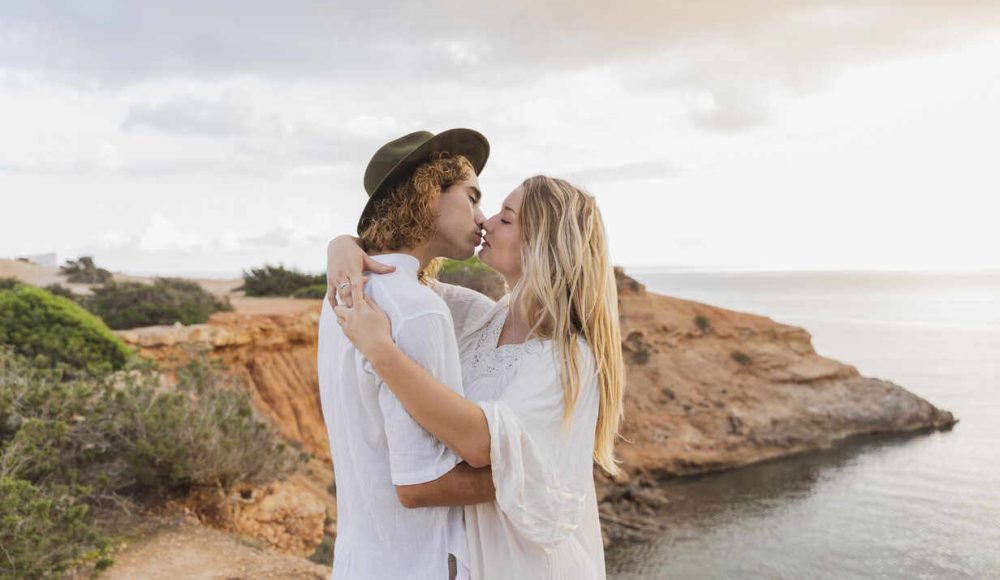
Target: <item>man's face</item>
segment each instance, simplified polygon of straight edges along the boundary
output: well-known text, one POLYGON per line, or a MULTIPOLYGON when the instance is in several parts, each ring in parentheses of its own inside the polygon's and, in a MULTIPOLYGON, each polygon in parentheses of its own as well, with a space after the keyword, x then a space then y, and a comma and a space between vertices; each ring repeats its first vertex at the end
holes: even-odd
POLYGON ((485 218, 479 207, 481 193, 478 177, 473 173, 469 178, 454 184, 442 192, 438 204, 436 247, 438 256, 459 260, 470 258, 481 241, 481 229, 485 218))

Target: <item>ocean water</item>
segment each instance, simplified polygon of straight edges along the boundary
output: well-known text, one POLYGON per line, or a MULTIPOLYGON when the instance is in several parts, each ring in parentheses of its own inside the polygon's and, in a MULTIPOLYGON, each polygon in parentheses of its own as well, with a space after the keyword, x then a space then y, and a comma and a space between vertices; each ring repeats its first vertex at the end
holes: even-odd
POLYGON ((1000 272, 960 273, 693 273, 629 271, 651 291, 762 315, 809 330, 818 353, 855 365, 865 375, 892 381, 954 414, 961 420, 950 432, 854 439, 829 451, 776 460, 729 472, 666 482, 672 502, 662 519, 669 529, 655 542, 615 547, 606 554, 610 579, 825 578, 835 579, 1000 578, 1000 272))

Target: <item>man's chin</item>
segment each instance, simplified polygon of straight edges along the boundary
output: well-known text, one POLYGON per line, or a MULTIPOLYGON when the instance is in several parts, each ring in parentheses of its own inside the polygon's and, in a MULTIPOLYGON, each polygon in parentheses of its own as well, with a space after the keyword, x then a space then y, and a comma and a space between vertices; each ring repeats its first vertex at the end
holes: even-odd
POLYGON ((442 257, 458 261, 464 261, 476 255, 476 248, 474 245, 473 247, 465 248, 458 250, 454 252, 450 255, 440 256, 442 257))

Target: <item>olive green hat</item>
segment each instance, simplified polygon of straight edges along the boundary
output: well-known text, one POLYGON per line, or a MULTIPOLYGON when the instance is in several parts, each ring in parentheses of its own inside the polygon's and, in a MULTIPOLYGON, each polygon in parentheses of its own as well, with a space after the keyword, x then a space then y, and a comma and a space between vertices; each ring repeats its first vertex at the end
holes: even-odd
POLYGON ((480 174, 489 156, 490 147, 486 138, 478 132, 470 129, 457 128, 434 134, 428 131, 419 131, 405 135, 384 145, 377 150, 368 164, 364 177, 364 187, 370 199, 363 210, 358 223, 358 235, 363 231, 363 226, 373 211, 378 200, 385 196, 391 188, 401 180, 409 177, 418 166, 430 160, 433 154, 446 151, 454 155, 462 155, 470 161, 477 175, 480 174))

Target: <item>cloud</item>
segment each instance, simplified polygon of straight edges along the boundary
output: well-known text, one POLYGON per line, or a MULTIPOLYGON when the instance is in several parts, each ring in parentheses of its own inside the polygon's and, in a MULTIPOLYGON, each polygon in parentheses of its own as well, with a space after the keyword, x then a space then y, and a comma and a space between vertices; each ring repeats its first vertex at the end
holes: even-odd
MULTIPOLYGON (((435 87, 444 98, 461 102, 470 87, 492 86, 499 101, 507 87, 521 86, 547 74, 603 66, 616 70, 633 90, 647 93, 676 92, 690 96, 689 120, 696 128, 726 132, 742 131, 764 125, 772 116, 772 100, 783 91, 811 92, 853 65, 962 42, 1000 29, 1000 14, 993 0, 957 0, 950 2, 895 0, 863 5, 853 0, 790 0, 667 2, 656 0, 621 0, 612 11, 599 0, 581 0, 571 3, 470 0, 457 9, 451 1, 406 2, 399 0, 330 2, 250 0, 86 3, 69 0, 6 2, 0 20, 0 70, 40 72, 75 84, 122 86, 163 78, 206 79, 252 77, 283 84, 301 81, 364 85, 370 95, 385 90, 400 102, 424 93, 421 86, 435 87), (463 91, 444 93, 441 84, 457 82, 463 91)), ((232 135, 247 131, 250 111, 225 100, 213 101, 194 95, 169 101, 133 104, 124 121, 125 128, 146 127, 178 134, 232 135)), ((443 113, 425 108, 427 126, 443 113)))
POLYGON ((221 100, 212 100, 189 96, 152 104, 139 103, 131 106, 121 127, 127 130, 142 127, 170 133, 187 135, 229 136, 244 135, 250 132, 253 115, 252 107, 249 101, 231 96, 221 100))
POLYGON ((154 212, 145 229, 138 237, 136 241, 139 249, 148 252, 173 251, 193 251, 206 245, 206 239, 197 232, 183 230, 177 227, 174 222, 159 212, 154 212))
POLYGON ((94 246, 102 250, 120 251, 134 249, 151 253, 201 253, 265 251, 307 247, 318 247, 325 244, 330 237, 331 227, 328 219, 321 217, 306 222, 298 221, 288 218, 278 218, 277 225, 259 233, 237 233, 230 230, 219 233, 189 230, 179 226, 176 222, 159 211, 154 211, 143 229, 135 235, 119 231, 109 231, 100 233, 94 246))
POLYGON ((583 169, 565 172, 566 178, 580 184, 585 187, 589 183, 607 183, 665 179, 677 175, 677 172, 667 160, 651 160, 637 161, 602 167, 583 169))

